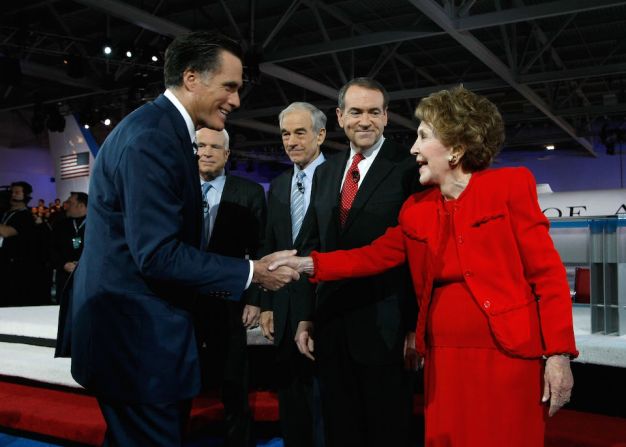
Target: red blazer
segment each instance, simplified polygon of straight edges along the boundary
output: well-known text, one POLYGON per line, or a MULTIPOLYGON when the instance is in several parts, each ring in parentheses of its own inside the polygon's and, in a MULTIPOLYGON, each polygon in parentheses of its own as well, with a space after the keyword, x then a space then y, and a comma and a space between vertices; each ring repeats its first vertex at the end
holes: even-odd
MULTIPOLYGON (((549 235, 549 223, 539 208, 534 178, 526 168, 501 168, 474 173, 468 185, 457 201, 454 220, 454 236, 457 242, 460 263, 471 294, 488 319, 491 330, 500 347, 513 356, 525 358, 535 358, 560 353, 578 354, 574 339, 571 300, 564 267, 549 235)), ((352 250, 312 254, 315 265, 314 282, 377 274, 408 260, 420 310, 416 330, 416 349, 423 354, 426 348, 425 327, 433 285, 434 264, 440 257, 440 221, 444 211, 440 189, 432 188, 409 197, 399 214, 399 225, 391 229, 368 246, 352 250)))

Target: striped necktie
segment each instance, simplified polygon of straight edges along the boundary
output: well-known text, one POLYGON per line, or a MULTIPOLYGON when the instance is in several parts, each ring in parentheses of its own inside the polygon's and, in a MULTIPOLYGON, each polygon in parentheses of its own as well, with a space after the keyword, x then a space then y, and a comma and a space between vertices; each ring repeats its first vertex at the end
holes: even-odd
POLYGON ((291 201, 292 238, 293 242, 295 242, 303 221, 305 213, 305 206, 304 199, 305 187, 303 181, 306 174, 303 170, 296 173, 296 186, 292 188, 291 201))
POLYGON ((207 248, 209 243, 210 235, 210 209, 208 197, 208 193, 212 185, 208 182, 202 183, 202 193, 203 215, 203 222, 202 247, 207 248))

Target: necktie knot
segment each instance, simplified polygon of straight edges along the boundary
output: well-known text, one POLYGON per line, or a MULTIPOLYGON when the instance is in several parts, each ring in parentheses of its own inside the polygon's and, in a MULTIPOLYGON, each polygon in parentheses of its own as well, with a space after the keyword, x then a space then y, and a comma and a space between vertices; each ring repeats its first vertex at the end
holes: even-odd
POLYGON ((305 186, 303 180, 306 175, 304 171, 298 171, 296 175, 296 185, 297 189, 300 193, 304 194, 305 190, 305 186))

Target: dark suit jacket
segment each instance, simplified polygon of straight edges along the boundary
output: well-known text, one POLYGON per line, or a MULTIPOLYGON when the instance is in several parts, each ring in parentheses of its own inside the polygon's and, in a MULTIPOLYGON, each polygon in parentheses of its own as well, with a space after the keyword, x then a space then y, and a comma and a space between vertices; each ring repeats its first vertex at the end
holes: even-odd
MULTIPOLYGON (((313 194, 295 244, 292 235, 291 210, 291 182, 294 170, 291 168, 280 175, 271 182, 268 197, 268 212, 267 229, 263 253, 267 254, 278 250, 297 249, 299 255, 306 255, 318 245, 312 237, 315 232, 314 218, 312 211, 313 194)), ((262 306, 264 310, 272 310, 274 314, 274 330, 275 344, 280 345, 283 338, 287 336, 287 341, 292 341, 299 321, 312 320, 314 308, 314 288, 304 276, 299 280, 289 284, 276 292, 264 295, 262 306), (288 322, 291 330, 286 332, 288 322)))
MULTIPOLYGON (((320 355, 332 350, 336 340, 330 327, 344 332, 351 354, 356 361, 367 364, 387 364, 401 360, 404 338, 407 332, 415 330, 416 314, 416 304, 406 267, 402 266, 373 277, 321 283, 317 289, 316 318, 316 349, 320 355)), ((368 244, 385 232, 387 228, 397 225, 397 217, 403 202, 416 187, 418 175, 415 162, 407 151, 386 140, 360 186, 343 229, 340 225, 339 212, 341 185, 349 151, 330 159, 316 171, 314 182, 314 197, 313 202, 319 235, 321 252, 360 247, 368 244)))
MULTIPOLYGON (((265 225, 267 209, 265 199, 265 192, 262 186, 252 181, 237 176, 227 175, 218 210, 208 247, 208 251, 222 255, 240 258, 257 259, 265 231, 265 225)), ((244 292, 241 303, 260 306, 258 288, 253 286, 244 292)))
POLYGON ((189 134, 183 118, 173 104, 163 95, 128 115, 106 139, 95 161, 89 191, 90 197, 84 251, 75 274, 72 310, 72 376, 82 385, 100 397, 128 402, 148 403, 176 401, 193 397, 200 389, 199 366, 191 314, 196 292, 207 295, 215 292, 232 297, 241 296, 249 274, 249 262, 200 251, 202 221, 201 192, 198 182, 197 158, 193 155, 189 134))

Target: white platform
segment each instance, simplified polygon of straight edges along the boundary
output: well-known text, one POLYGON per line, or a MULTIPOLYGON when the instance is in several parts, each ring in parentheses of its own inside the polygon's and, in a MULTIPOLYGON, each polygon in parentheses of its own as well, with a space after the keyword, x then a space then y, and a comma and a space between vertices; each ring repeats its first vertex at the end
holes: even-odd
MULTIPOLYGON (((64 358, 54 358, 54 348, 39 346, 28 344, 0 342, 0 375, 24 378, 52 384, 74 387, 80 387, 71 376, 70 369, 70 359, 64 358)), ((30 307, 0 308, 0 335, 21 336, 49 340, 56 340, 59 306, 40 306, 30 307)), ((269 345, 270 343, 263 337, 259 328, 248 330, 248 345, 269 345)))
MULTIPOLYGON (((70 359, 54 359, 54 348, 29 345, 30 344, 0 342, 0 375, 26 378, 51 384, 80 387, 70 375, 70 359)), ((580 355, 576 362, 597 364, 620 367, 626 367, 626 336, 609 336, 590 334, 590 309, 586 307, 575 307, 573 311, 576 340, 580 355)), ((0 334, 38 338, 52 340, 56 338, 58 314, 58 306, 43 306, 39 307, 0 308, 0 334)), ((258 328, 248 331, 248 344, 268 344, 258 328)))

